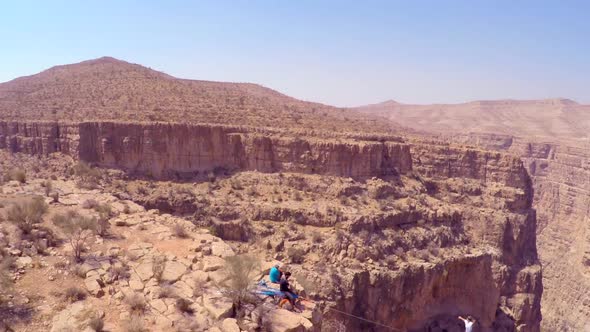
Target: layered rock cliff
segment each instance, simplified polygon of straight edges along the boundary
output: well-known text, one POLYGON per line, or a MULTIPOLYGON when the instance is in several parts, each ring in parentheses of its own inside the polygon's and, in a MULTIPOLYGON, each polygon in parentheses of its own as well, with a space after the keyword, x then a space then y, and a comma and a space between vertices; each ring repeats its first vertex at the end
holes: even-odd
MULTIPOLYGON (((87 122, 74 125, 27 123, 3 123, 0 127, 2 146, 13 151, 42 154, 60 151, 96 165, 159 178, 180 177, 190 178, 223 169, 229 176, 214 188, 202 188, 206 204, 193 210, 222 226, 237 225, 244 220, 259 224, 258 236, 270 239, 264 249, 275 250, 274 242, 283 243, 279 252, 294 263, 293 270, 299 276, 308 275, 320 289, 316 295, 331 308, 400 329, 421 331, 434 330, 459 331, 455 315, 468 313, 477 317, 483 331, 540 331, 540 303, 543 290, 536 249, 536 214, 532 206, 532 186, 526 169, 519 158, 504 153, 418 140, 404 142, 366 139, 301 137, 227 126, 87 122), (312 227, 328 236, 321 242, 306 243, 306 237, 289 238, 301 228, 312 227), (252 190, 247 199, 238 191, 247 184, 241 173, 250 173, 252 190), (287 228, 283 234, 275 229, 269 232, 268 222, 287 228), (292 193, 297 199, 271 198, 281 193, 292 193), (304 251, 299 260, 292 257, 297 250, 304 251), (224 181, 232 182, 229 188, 223 186, 224 181)), ((385 330, 382 326, 341 316, 327 308, 326 318, 346 321, 350 330, 385 330)))
POLYGON ((534 206, 538 212, 538 243, 540 259, 543 265, 545 290, 542 303, 544 329, 554 331, 578 331, 588 328, 587 322, 590 317, 590 300, 588 300, 590 285, 590 278, 588 274, 590 238, 589 222, 590 210, 590 143, 586 140, 527 139, 508 135, 476 135, 472 134, 453 138, 456 140, 498 150, 506 150, 521 156, 534 183, 534 206))

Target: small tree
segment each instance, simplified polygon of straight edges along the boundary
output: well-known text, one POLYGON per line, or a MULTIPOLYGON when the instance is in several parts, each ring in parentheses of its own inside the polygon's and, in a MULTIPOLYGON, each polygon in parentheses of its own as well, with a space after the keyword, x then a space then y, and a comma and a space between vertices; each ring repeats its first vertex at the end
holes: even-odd
POLYGON ((238 255, 225 258, 225 267, 227 278, 226 280, 222 281, 223 292, 227 294, 232 300, 235 310, 239 312, 243 305, 243 304, 255 302, 256 298, 251 294, 254 286, 253 280, 259 272, 260 262, 257 258, 249 255, 238 255))
POLYGON ((43 198, 39 196, 36 196, 29 201, 14 204, 7 212, 7 219, 14 223, 24 234, 29 234, 33 228, 33 224, 39 224, 42 220, 42 216, 46 213, 48 208, 43 198))
POLYGON ((84 217, 73 211, 68 211, 68 213, 64 215, 58 215, 54 216, 53 221, 55 225, 61 228, 67 237, 73 251, 73 255, 76 261, 80 261, 82 252, 88 239, 96 233, 97 223, 96 218, 84 217))

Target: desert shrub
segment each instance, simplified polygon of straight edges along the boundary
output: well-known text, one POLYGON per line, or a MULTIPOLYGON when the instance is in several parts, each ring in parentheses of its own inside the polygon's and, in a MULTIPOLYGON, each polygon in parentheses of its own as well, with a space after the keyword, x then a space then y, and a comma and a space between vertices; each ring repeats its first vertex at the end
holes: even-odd
POLYGON ((216 176, 214 172, 208 172, 207 175, 208 181, 211 183, 215 183, 216 181, 216 176))
POLYGON ((25 234, 29 234, 33 228, 34 225, 40 223, 42 220, 42 216, 46 213, 48 208, 42 197, 37 196, 28 201, 14 204, 7 212, 7 219, 12 222, 25 234))
POLYGON ((12 289, 13 284, 10 278, 10 268, 13 263, 11 259, 7 256, 0 256, 0 303, 2 303, 4 297, 8 295, 12 289))
POLYGON ((52 181, 56 181, 58 179, 56 175, 51 175, 50 178, 52 181))
POLYGON ((319 243, 323 242, 323 236, 321 232, 317 231, 313 231, 311 235, 312 241, 315 243, 319 243))
POLYGON ((185 313, 191 314, 195 311, 191 308, 191 303, 190 301, 183 298, 178 298, 176 301, 176 307, 180 312, 185 313))
POLYGON ((132 316, 130 319, 125 322, 124 321, 123 327, 125 332, 147 332, 148 330, 145 326, 144 322, 143 321, 140 317, 132 316))
POLYGON ((93 209, 97 208, 100 204, 97 200, 91 198, 86 200, 82 203, 82 208, 87 209, 93 209))
POLYGON ((74 166, 73 170, 74 174, 80 178, 77 183, 78 187, 88 189, 93 189, 97 187, 101 177, 101 173, 100 170, 91 167, 86 163, 80 162, 74 166))
POLYGON ((95 234, 97 222, 96 218, 93 218, 82 216, 73 211, 69 211, 65 214, 58 214, 53 217, 53 222, 56 226, 60 227, 68 239, 73 251, 73 256, 76 261, 80 261, 82 252, 87 241, 91 237, 95 234))
POLYGON ((26 183, 27 176, 25 171, 21 169, 16 169, 11 172, 11 176, 10 174, 12 180, 15 180, 21 183, 26 183))
POLYGON ((294 247, 290 247, 287 252, 287 254, 291 260, 292 263, 297 264, 302 264, 304 260, 305 256, 305 250, 301 248, 294 247))
POLYGON ((174 235, 179 238, 188 238, 189 236, 185 228, 179 223, 177 223, 173 225, 172 230, 174 235))
POLYGON ((52 192, 50 195, 51 199, 52 197, 52 202, 54 203, 58 203, 59 201, 59 193, 57 192, 52 192))
POLYGON ((176 296, 175 291, 173 287, 169 285, 163 285, 160 289, 158 293, 158 298, 175 298, 176 296))
POLYGON ((231 188, 235 190, 242 190, 243 188, 243 187, 240 180, 238 179, 232 179, 231 182, 231 188))
POLYGON ((48 197, 49 197, 53 189, 52 181, 46 180, 42 182, 41 185, 44 189, 45 196, 48 197))
POLYGON ((427 262, 430 260, 430 253, 425 249, 420 249, 422 250, 417 250, 415 254, 418 258, 427 262))
POLYGON ((72 273, 78 277, 83 279, 86 278, 86 270, 83 266, 79 264, 76 264, 71 267, 71 269, 72 273))
POLYGON ((232 301, 237 311, 244 305, 242 304, 255 302, 256 298, 252 294, 252 289, 254 286, 253 280, 258 272, 260 266, 260 262, 256 257, 248 255, 238 255, 225 258, 225 269, 227 278, 222 283, 223 291, 232 301))
POLYGON ((407 257, 406 256, 406 252, 401 247, 397 247, 394 251, 395 255, 397 256, 401 259, 405 261, 407 257))
POLYGON ((109 271, 110 277, 111 275, 112 280, 119 280, 126 279, 130 278, 130 274, 128 265, 122 264, 120 265, 112 265, 109 271))
POLYGON ((80 288, 76 287, 69 287, 64 291, 64 296, 66 300, 73 303, 74 302, 84 300, 86 297, 86 292, 80 288))
POLYGON ((91 329, 96 332, 102 332, 104 329, 104 320, 100 317, 96 316, 90 319, 88 324, 91 329))
POLYGON ((133 314, 139 315, 143 314, 146 310, 147 308, 147 304, 143 295, 139 293, 133 293, 125 297, 125 302, 129 308, 130 312, 133 314))
POLYGON ((155 256, 153 257, 152 266, 152 270, 154 277, 155 281, 161 282, 162 280, 162 276, 165 269, 166 263, 166 257, 164 256, 155 256))

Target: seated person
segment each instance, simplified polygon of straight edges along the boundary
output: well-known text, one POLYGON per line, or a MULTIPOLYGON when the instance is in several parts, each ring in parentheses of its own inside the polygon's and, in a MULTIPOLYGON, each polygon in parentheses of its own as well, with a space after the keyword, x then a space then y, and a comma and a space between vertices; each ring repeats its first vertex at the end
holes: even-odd
POLYGON ((284 295, 286 299, 288 299, 292 306, 295 308, 295 301, 298 296, 293 291, 290 286, 289 279, 291 275, 291 273, 290 272, 286 272, 280 282, 280 290, 284 295))
POLYGON ((280 269, 279 264, 277 264, 270 269, 269 278, 272 283, 279 283, 281 279, 283 273, 282 272, 280 269))

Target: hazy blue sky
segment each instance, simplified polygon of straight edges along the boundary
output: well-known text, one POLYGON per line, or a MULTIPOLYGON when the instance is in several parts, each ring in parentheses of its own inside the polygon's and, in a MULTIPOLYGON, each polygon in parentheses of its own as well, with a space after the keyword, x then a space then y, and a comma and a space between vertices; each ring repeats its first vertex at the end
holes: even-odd
POLYGON ((73 1, 15 1, 3 1, 0 11, 0 82, 20 76, 32 74, 57 64, 71 63, 107 55, 148 66, 182 78, 259 83, 298 98, 343 106, 350 106, 392 99, 409 103, 454 102, 480 99, 568 97, 583 102, 590 103, 590 1, 409 1, 312 1, 146 1, 83 0, 73 1))

